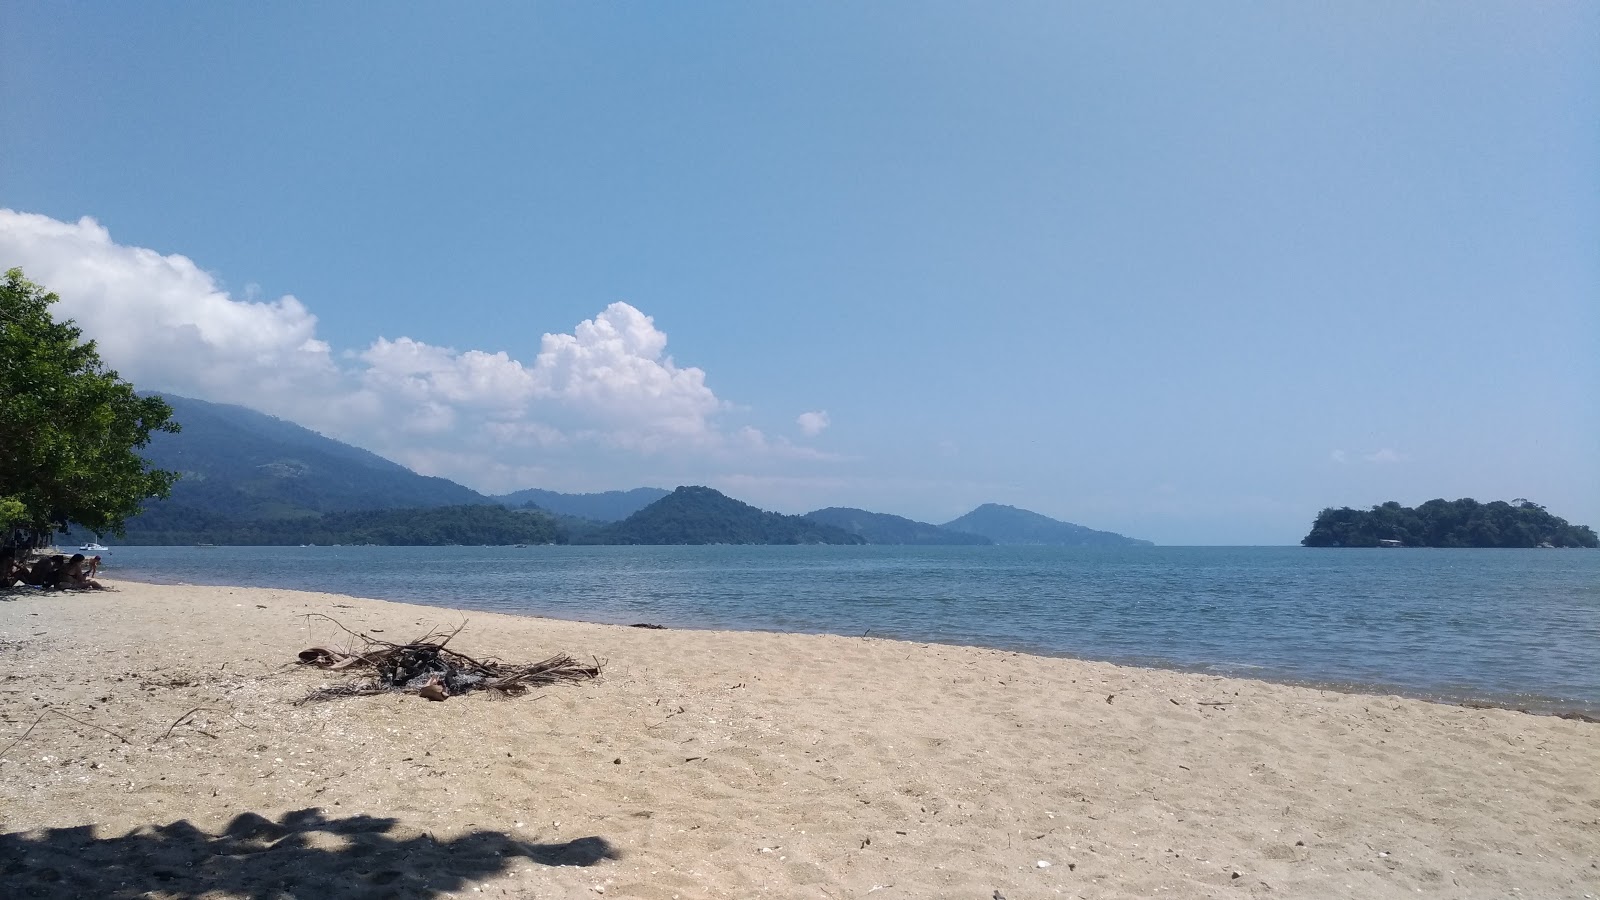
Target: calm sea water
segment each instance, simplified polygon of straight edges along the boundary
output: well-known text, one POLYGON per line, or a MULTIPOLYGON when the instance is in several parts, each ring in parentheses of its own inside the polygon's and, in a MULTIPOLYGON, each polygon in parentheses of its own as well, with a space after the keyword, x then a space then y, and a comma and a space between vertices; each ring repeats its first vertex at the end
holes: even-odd
POLYGON ((1482 699, 1539 709, 1600 708, 1600 553, 1590 551, 1305 549, 1296 547, 1091 550, 1027 547, 501 547, 115 548, 107 557, 108 575, 151 580, 307 589, 452 607, 616 623, 653 622, 675 627, 838 633, 975 645, 1296 682, 1380 689, 1449 700, 1482 699))

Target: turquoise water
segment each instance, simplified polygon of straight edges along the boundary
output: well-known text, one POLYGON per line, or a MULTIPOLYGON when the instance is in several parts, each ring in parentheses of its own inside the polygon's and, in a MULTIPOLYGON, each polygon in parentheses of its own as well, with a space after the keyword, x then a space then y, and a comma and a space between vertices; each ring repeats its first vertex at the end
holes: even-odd
POLYGON ((307 589, 444 606, 616 623, 652 622, 676 627, 837 633, 965 644, 1305 683, 1384 690, 1448 700, 1484 700, 1537 709, 1600 708, 1600 553, 1591 551, 1248 548, 1143 548, 1092 550, 1032 547, 540 547, 115 548, 107 557, 109 577, 307 589))

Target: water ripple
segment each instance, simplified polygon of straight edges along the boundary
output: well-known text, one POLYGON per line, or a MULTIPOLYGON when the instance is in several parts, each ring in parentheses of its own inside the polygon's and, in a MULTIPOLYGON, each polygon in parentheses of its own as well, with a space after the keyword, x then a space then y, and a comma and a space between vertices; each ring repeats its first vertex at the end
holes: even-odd
POLYGON ((824 632, 975 645, 1460 700, 1482 699, 1547 709, 1600 707, 1600 553, 1579 551, 1317 550, 1298 548, 1137 548, 1103 551, 1024 547, 952 548, 818 547, 220 548, 118 548, 110 557, 111 573, 150 579, 311 589, 456 607, 621 623, 651 621, 679 627, 824 632))

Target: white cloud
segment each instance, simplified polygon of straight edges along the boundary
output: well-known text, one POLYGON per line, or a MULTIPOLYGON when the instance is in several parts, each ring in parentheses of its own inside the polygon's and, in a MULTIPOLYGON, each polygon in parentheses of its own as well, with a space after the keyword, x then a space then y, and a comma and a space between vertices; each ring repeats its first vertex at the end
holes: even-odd
POLYGON ((698 441, 713 437, 710 418, 725 406, 705 383, 705 371, 695 367, 680 368, 664 352, 668 337, 654 326, 653 319, 626 303, 615 302, 594 319, 581 322, 572 334, 544 334, 531 374, 535 394, 582 412, 614 428, 613 437, 627 445, 649 446, 660 440, 681 439, 698 441))
POLYGON ((1349 462, 1349 455, 1345 450, 1339 449, 1335 449, 1330 452, 1330 457, 1334 463, 1345 464, 1349 462))
POLYGON ((804 412, 797 417, 797 423, 804 434, 809 437, 815 437, 831 425, 829 414, 824 410, 804 412))
POLYGON ((187 257, 114 244, 107 230, 88 217, 69 224, 43 216, 0 209, 0 266, 22 266, 27 276, 62 297, 54 315, 75 318, 86 334, 96 340, 103 357, 134 383, 160 384, 175 392, 236 397, 249 392, 281 390, 291 385, 324 385, 338 374, 327 344, 315 337, 317 319, 292 295, 270 302, 234 300, 187 257))
MULTIPOLYGON (((407 337, 375 337, 367 347, 336 354, 317 334, 317 318, 293 295, 262 301, 253 286, 236 299, 190 259, 114 242, 107 229, 88 217, 72 223, 0 208, 0 267, 21 266, 29 278, 61 296, 55 315, 73 318, 99 345, 104 360, 140 387, 241 404, 300 422, 424 470, 495 489, 520 486, 508 482, 606 455, 608 461, 675 454, 689 460, 750 461, 829 458, 750 428, 723 428, 717 419, 734 411, 712 391, 702 368, 680 366, 666 353, 667 336, 646 313, 619 301, 567 333, 543 333, 533 360, 524 363, 505 352, 460 351, 407 337)), ((828 425, 826 412, 802 415, 801 428, 812 435, 828 425)))

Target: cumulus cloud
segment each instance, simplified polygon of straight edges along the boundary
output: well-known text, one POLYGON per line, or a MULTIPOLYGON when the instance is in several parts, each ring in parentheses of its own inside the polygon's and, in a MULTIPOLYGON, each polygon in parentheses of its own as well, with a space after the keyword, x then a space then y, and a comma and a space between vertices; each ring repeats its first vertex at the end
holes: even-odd
POLYGON ((815 437, 831 425, 829 414, 825 411, 808 411, 799 415, 796 421, 802 432, 809 437, 815 437))
POLYGON ((710 417, 724 406, 706 384, 704 371, 695 367, 679 368, 665 352, 667 336, 656 328, 652 319, 628 304, 616 301, 597 317, 580 323, 572 334, 545 334, 531 373, 536 394, 579 409, 619 429, 612 436, 625 442, 647 445, 658 439, 689 439, 697 442, 711 436, 710 417))
POLYGON ((29 277, 62 297, 55 315, 74 318, 98 344, 103 356, 136 383, 159 383, 177 392, 214 393, 237 396, 246 389, 273 391, 292 385, 324 385, 338 374, 328 344, 315 337, 317 319, 292 295, 270 302, 233 299, 210 276, 186 257, 115 244, 106 229, 88 217, 69 224, 45 216, 0 209, 0 265, 21 265, 29 277))
MULTIPOLYGON (((337 353, 317 335, 317 318, 293 295, 262 301, 254 289, 234 298, 208 273, 184 256, 119 244, 91 217, 67 222, 0 208, 0 267, 21 266, 29 278, 61 296, 56 316, 75 318, 111 366, 141 387, 245 405, 291 419, 390 456, 421 470, 479 484, 550 471, 554 453, 577 459, 598 450, 642 456, 677 453, 717 459, 806 458, 809 452, 750 428, 725 428, 717 420, 732 409, 711 390, 703 369, 678 365, 666 351, 667 337, 650 316, 620 301, 565 333, 543 333, 534 358, 525 362, 507 353, 437 346, 409 337, 376 337, 365 347, 337 353), (498 454, 492 467, 480 456, 485 446, 498 454)), ((827 426, 826 413, 806 413, 800 425, 810 435, 827 426)))

